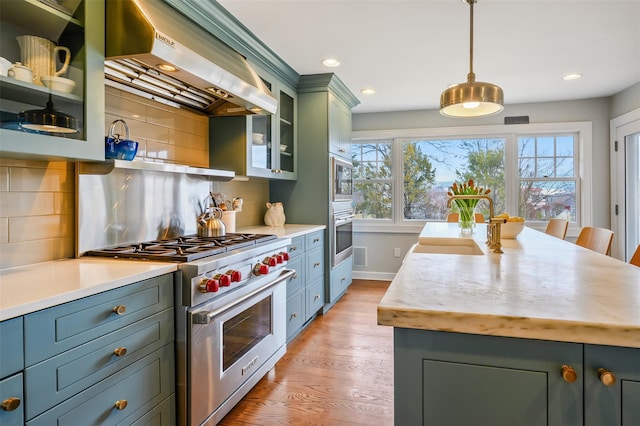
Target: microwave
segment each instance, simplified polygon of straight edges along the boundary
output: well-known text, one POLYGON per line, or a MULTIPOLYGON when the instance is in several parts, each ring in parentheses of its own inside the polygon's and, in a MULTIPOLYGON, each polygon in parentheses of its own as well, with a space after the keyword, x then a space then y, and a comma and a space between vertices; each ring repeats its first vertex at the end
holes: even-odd
POLYGON ((338 201, 353 200, 353 165, 349 162, 343 159, 332 157, 332 186, 331 184, 332 201, 338 201))

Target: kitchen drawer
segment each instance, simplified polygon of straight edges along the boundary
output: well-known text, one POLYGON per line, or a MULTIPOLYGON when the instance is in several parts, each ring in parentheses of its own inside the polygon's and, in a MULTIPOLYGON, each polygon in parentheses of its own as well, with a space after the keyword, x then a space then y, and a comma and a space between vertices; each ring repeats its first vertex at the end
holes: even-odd
POLYGON ((111 332, 132 323, 148 317, 173 305, 173 274, 167 274, 64 304, 31 314, 25 316, 25 365, 29 366, 111 332), (125 312, 121 314, 115 313, 116 307, 125 307, 125 312))
POLYGON ((0 323, 0 378, 8 376, 22 370, 24 366, 23 337, 23 317, 17 317, 0 323))
POLYGON ((294 269, 296 273, 287 283, 287 298, 290 297, 304 288, 305 284, 305 277, 304 258, 300 257, 296 257, 288 262, 287 269, 294 269))
POLYGON ((159 405, 147 413, 142 417, 132 423, 124 422, 118 423, 118 425, 144 426, 175 426, 176 422, 175 401, 175 394, 173 394, 159 405))
POLYGON ((19 403, 17 407, 11 411, 5 411, 4 409, 0 409, 0 425, 5 426, 22 426, 24 423, 24 407, 23 384, 23 377, 22 373, 19 373, 7 378, 0 380, 0 402, 8 402, 12 398, 17 398, 19 403))
POLYGON ((307 252, 317 248, 320 248, 324 246, 324 231, 316 231, 305 236, 305 249, 307 252))
POLYGON ((319 248, 309 252, 307 252, 306 258, 306 268, 305 272, 307 281, 310 282, 324 275, 324 254, 323 249, 319 248))
POLYGON ((113 374, 174 340, 173 309, 170 308, 96 339, 25 369, 25 387, 28 401, 25 416, 30 419, 113 374), (115 355, 116 349, 125 349, 126 353, 119 356, 115 355))
POLYGON ((331 271, 331 300, 332 302, 346 290, 352 281, 352 259, 350 256, 348 259, 342 262, 336 267, 331 271))
POLYGON ((305 292, 303 291, 288 299, 286 304, 287 308, 287 342, 295 333, 305 322, 305 292))
POLYGON ((290 259, 300 256, 304 253, 305 249, 305 238, 306 237, 302 236, 292 238, 291 243, 288 248, 288 251, 290 259))
POLYGON ((78 426, 130 424, 141 417, 174 393, 175 386, 174 373, 174 355, 173 344, 169 344, 132 364, 110 377, 85 390, 79 394, 31 420, 26 423, 27 426, 78 426), (116 408, 116 401, 126 401, 126 406, 120 409, 116 408))
POLYGON ((306 317, 307 319, 314 315, 315 313, 323 307, 324 303, 324 276, 319 278, 315 281, 306 287, 306 317))

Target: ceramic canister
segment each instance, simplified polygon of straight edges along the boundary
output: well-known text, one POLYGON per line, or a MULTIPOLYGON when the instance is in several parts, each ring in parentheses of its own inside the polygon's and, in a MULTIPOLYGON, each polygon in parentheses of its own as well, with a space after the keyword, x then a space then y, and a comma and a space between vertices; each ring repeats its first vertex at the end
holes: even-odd
POLYGON ((71 57, 70 51, 67 47, 57 46, 50 40, 40 37, 29 35, 16 36, 21 52, 22 64, 33 71, 33 84, 44 85, 39 77, 46 76, 59 76, 63 74, 67 71, 71 57), (61 51, 65 52, 65 57, 60 69, 57 69, 57 53, 61 51))

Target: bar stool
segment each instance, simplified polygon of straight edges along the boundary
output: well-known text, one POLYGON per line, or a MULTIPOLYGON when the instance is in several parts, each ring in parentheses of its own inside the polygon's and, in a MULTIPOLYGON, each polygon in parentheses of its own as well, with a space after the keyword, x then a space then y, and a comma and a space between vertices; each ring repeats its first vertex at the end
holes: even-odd
POLYGON ((564 240, 565 238, 569 223, 568 220, 559 218, 553 218, 549 220, 546 228, 545 233, 564 240))
MULTIPOLYGON (((459 213, 449 213, 447 217, 447 222, 458 222, 459 218, 459 213)), ((474 218, 476 223, 484 223, 484 217, 482 214, 478 213, 474 213, 474 218)))
POLYGON ((629 262, 629 263, 634 265, 640 267, 640 246, 639 244, 635 251, 629 262))
POLYGON ((614 233, 613 231, 604 228, 594 227, 583 227, 578 236, 576 242, 577 245, 584 247, 603 254, 608 255, 610 250, 614 233))

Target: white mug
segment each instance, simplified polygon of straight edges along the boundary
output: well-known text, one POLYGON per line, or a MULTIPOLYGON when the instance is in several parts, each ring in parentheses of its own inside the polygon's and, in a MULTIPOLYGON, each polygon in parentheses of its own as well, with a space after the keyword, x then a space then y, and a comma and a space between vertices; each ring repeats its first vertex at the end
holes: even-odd
POLYGON ((10 77, 23 82, 33 83, 33 74, 30 68, 23 65, 19 62, 17 62, 8 70, 7 75, 10 77))
POLYGON ((0 57, 0 75, 3 76, 7 76, 9 68, 12 66, 11 62, 3 57, 0 57))

